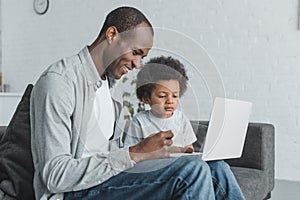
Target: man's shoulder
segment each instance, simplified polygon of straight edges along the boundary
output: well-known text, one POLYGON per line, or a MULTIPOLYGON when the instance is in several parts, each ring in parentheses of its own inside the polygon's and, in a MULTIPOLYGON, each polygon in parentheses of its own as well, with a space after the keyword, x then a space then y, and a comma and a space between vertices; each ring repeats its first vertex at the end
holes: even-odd
POLYGON ((82 81, 78 81, 81 79, 83 80, 85 78, 80 78, 79 75, 84 73, 78 73, 78 70, 80 70, 78 66, 78 61, 79 59, 77 55, 73 55, 73 56, 63 58, 55 62, 48 67, 41 75, 35 84, 34 90, 38 90, 36 89, 39 88, 42 90, 47 90, 49 93, 52 89, 55 94, 55 90, 58 93, 63 90, 64 90, 65 93, 68 90, 72 91, 75 85, 79 85, 82 81))
POLYGON ((81 64, 78 55, 72 55, 74 56, 65 57, 60 59, 53 63, 45 70, 44 75, 50 73, 56 73, 62 75, 67 75, 73 71, 77 70, 76 69, 75 66, 77 66, 81 64))
POLYGON ((66 57, 59 60, 50 65, 41 75, 35 85, 39 85, 42 81, 43 86, 47 83, 48 87, 49 85, 58 86, 58 88, 61 83, 65 83, 70 86, 71 85, 77 85, 83 81, 84 81, 84 74, 86 73, 82 73, 82 68, 78 55, 74 55, 72 56, 66 57))

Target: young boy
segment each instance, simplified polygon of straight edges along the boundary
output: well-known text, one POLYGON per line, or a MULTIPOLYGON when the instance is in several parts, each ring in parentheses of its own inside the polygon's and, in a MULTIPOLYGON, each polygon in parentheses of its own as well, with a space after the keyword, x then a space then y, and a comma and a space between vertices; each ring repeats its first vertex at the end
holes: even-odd
POLYGON ((136 93, 138 98, 144 103, 150 105, 151 109, 138 113, 134 116, 127 132, 124 136, 124 145, 127 146, 133 145, 139 142, 145 138, 157 132, 171 130, 174 135, 172 139, 173 141, 173 146, 186 147, 186 152, 193 152, 194 150, 192 143, 197 140, 189 120, 181 111, 177 110, 179 99, 184 93, 186 91, 188 78, 186 72, 182 63, 175 58, 161 56, 161 57, 152 58, 139 72, 137 76, 137 86, 136 93))

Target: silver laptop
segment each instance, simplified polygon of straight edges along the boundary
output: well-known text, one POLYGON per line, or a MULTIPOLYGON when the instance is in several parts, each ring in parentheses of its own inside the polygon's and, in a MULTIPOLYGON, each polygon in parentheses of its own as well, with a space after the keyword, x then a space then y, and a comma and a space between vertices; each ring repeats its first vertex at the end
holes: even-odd
POLYGON ((184 156, 188 155, 199 156, 206 161, 212 160, 216 160, 241 157, 244 145, 248 124, 249 118, 251 111, 252 107, 252 103, 250 102, 232 99, 217 97, 214 102, 213 109, 211 115, 209 124, 204 144, 203 152, 195 152, 191 154, 185 153, 173 153, 169 156, 173 157, 184 156))

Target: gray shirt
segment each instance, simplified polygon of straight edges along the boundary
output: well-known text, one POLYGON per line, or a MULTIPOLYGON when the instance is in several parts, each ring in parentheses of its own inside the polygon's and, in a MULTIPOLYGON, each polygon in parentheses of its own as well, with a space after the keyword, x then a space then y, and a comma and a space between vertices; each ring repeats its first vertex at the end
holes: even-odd
POLYGON ((130 146, 135 144, 147 137, 158 132, 171 130, 174 135, 172 139, 173 141, 173 146, 177 146, 184 147, 193 143, 197 140, 195 134, 188 118, 179 110, 175 110, 173 114, 170 118, 159 118, 153 115, 151 111, 147 110, 139 113, 135 115, 130 124, 127 132, 124 136, 124 146, 130 146))
MULTIPOLYGON (((101 183, 124 170, 132 167, 133 163, 130 158, 128 148, 119 150, 118 145, 120 141, 122 131, 117 129, 119 126, 115 124, 115 131, 111 143, 117 145, 107 154, 99 153, 89 157, 82 158, 87 126, 93 104, 96 89, 101 87, 101 80, 86 46, 80 53, 71 57, 62 59, 50 66, 41 76, 35 85, 32 92, 30 109, 31 129, 31 147, 34 165, 34 187, 36 199, 63 199, 63 193, 66 192, 86 189, 101 183)), ((120 107, 115 106, 116 110, 115 116, 119 116, 120 107)))

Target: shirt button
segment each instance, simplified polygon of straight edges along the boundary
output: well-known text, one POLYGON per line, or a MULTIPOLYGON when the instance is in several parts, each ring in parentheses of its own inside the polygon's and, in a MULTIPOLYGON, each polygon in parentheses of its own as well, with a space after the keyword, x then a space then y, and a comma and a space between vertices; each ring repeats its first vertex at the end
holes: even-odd
POLYGON ((102 86, 102 82, 100 81, 99 80, 96 84, 98 89, 99 88, 102 86))

